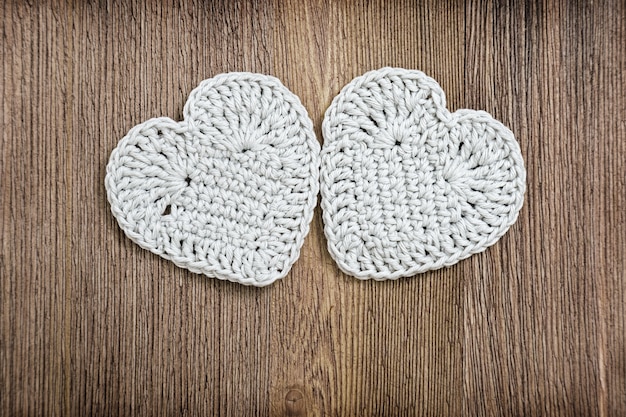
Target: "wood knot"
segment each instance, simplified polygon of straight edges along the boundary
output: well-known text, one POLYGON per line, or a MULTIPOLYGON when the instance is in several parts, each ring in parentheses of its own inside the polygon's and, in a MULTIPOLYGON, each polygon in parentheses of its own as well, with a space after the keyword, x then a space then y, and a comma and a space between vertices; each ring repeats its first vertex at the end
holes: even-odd
POLYGON ((290 389, 287 393, 285 397, 285 408, 288 416, 296 416, 303 415, 305 408, 305 398, 303 394, 300 390, 296 389, 290 389))

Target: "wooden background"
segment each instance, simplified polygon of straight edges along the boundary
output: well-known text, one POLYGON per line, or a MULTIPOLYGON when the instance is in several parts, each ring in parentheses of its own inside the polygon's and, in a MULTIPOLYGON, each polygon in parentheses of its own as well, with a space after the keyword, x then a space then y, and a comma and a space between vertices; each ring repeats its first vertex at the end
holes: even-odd
POLYGON ((8 1, 0 5, 1 64, 0 233, 0 414, 5 415, 173 415, 302 415, 401 416, 405 415, 626 416, 626 5, 622 0, 585 2, 401 1, 244 1, 134 2, 118 1, 64 3, 8 1), (181 118, 186 95, 202 80, 224 71, 243 70, 275 75, 300 96, 319 132, 323 113, 342 86, 360 73, 383 66, 419 68, 439 81, 447 93, 450 108, 484 108, 512 128, 518 138, 528 168, 528 192, 519 220, 496 246, 453 267, 394 282, 364 282, 342 275, 326 251, 319 207, 299 261, 285 279, 261 290, 195 275, 139 248, 123 235, 109 211, 103 183, 108 155, 131 126, 154 116, 181 118))

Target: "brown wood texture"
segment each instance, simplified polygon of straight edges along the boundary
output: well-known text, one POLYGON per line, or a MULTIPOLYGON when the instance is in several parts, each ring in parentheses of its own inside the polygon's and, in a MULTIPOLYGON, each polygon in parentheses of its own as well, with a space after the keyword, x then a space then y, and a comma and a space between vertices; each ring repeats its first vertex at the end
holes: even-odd
POLYGON ((585 2, 407 1, 159 1, 135 2, 117 1, 91 2, 8 1, 0 5, 1 61, 0 236, 0 415, 173 415, 275 416, 288 415, 401 416, 405 415, 530 416, 626 416, 626 5, 622 0, 585 2), (109 153, 132 126, 154 116, 180 118, 187 95, 201 80, 226 71, 249 71, 273 74, 301 98, 313 119, 320 142, 323 113, 343 85, 362 72, 386 65, 420 69, 441 82, 451 108, 486 109, 516 132, 528 170, 528 189, 519 220, 495 246, 450 268, 390 282, 363 282, 341 274, 326 249, 319 206, 298 262, 286 278, 262 290, 194 275, 140 248, 124 236, 110 213, 103 182, 109 153))

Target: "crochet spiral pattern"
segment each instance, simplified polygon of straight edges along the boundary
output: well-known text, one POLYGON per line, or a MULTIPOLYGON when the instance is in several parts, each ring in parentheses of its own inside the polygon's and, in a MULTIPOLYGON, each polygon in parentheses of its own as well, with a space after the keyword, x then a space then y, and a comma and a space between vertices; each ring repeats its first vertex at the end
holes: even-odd
POLYGON ((321 187, 323 215, 329 251, 344 272, 362 279, 394 279, 452 265, 494 244, 516 220, 523 201, 526 174, 519 146, 510 130, 485 112, 464 109, 451 113, 446 109, 445 95, 436 81, 419 71, 391 68, 384 68, 358 77, 344 87, 326 112, 323 124, 324 145, 322 150, 321 187))
POLYGON ((112 212, 126 235, 142 247, 196 273, 255 286, 265 286, 286 275, 298 257, 312 217, 318 191, 319 173, 319 146, 313 131, 312 123, 298 98, 273 77, 248 73, 228 73, 203 81, 191 94, 184 108, 184 121, 176 122, 168 118, 151 119, 134 127, 119 143, 110 156, 105 183, 112 212))

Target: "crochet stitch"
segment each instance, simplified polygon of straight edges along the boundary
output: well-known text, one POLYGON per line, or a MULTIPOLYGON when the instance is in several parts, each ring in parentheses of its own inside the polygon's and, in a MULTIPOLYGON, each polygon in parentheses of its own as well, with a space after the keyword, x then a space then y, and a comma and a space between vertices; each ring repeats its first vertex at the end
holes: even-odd
POLYGON ((485 112, 465 109, 450 113, 446 108, 445 95, 436 81, 419 71, 396 68, 383 68, 358 77, 344 87, 326 112, 322 128, 324 139, 321 170, 321 189, 323 216, 329 251, 344 272, 362 279, 394 279, 452 265, 494 244, 516 220, 523 201, 526 174, 519 146, 510 130, 485 112))
POLYGON ((228 73, 203 81, 191 94, 184 108, 184 120, 180 123, 167 118, 155 118, 135 126, 119 143, 110 156, 105 183, 112 212, 126 235, 140 246, 191 271, 248 285, 265 286, 286 275, 298 257, 312 217, 318 191, 320 146, 315 137, 311 121, 299 99, 274 77, 248 73, 228 73))

